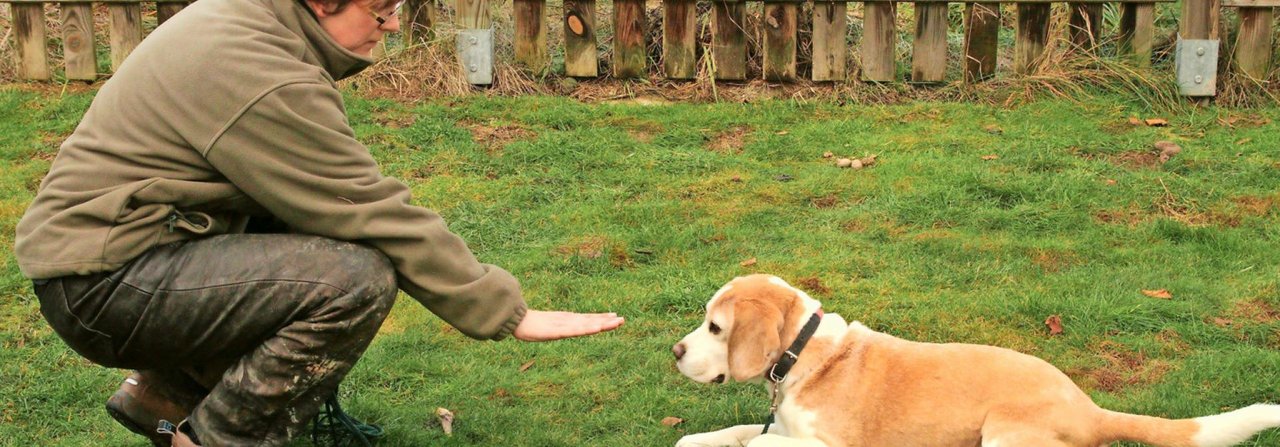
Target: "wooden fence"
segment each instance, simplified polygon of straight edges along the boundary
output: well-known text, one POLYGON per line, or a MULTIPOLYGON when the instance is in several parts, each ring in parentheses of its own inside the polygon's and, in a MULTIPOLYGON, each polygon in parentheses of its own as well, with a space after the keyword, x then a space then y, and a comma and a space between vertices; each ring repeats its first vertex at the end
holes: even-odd
MULTIPOLYGON (((0 0, 11 7, 20 77, 43 81, 51 78, 46 49, 45 5, 56 4, 60 14, 65 78, 73 80, 97 79, 92 3, 105 4, 109 12, 110 54, 112 72, 143 38, 142 3, 136 0, 64 1, 0 0)), ((1018 73, 1036 72, 1049 39, 1049 17, 1054 0, 995 0, 964 3, 963 77, 969 81, 980 81, 995 75, 1001 3, 1016 3, 1016 21, 1013 70, 1018 73)), ((1118 3, 1121 15, 1117 38, 1122 51, 1141 65, 1151 64, 1155 3, 1173 0, 1077 0, 1065 3, 1070 10, 1069 40, 1088 51, 1100 41, 1103 4, 1118 3)), ((846 1, 812 0, 812 79, 816 81, 844 81, 849 72, 846 1)), ((763 76, 770 81, 796 80, 800 0, 763 0, 763 76)), ((910 73, 906 80, 915 83, 943 82, 947 65, 947 0, 914 0, 916 20, 910 73)), ((746 3, 742 0, 730 1, 712 0, 712 38, 709 55, 716 80, 745 80, 747 75, 746 3)), ((861 80, 878 82, 896 81, 896 1, 863 1, 864 32, 860 42, 861 80)), ((1280 0, 1227 0, 1221 7, 1240 7, 1241 29, 1233 57, 1238 70, 1258 80, 1268 76, 1273 52, 1272 9, 1280 0)), ((662 72, 671 79, 693 79, 697 74, 696 0, 663 0, 662 72)), ((599 77, 596 0, 564 0, 565 74, 574 77, 599 77)), ((613 0, 613 77, 641 77, 646 75, 645 0, 613 0)), ((513 0, 515 58, 533 70, 542 70, 549 64, 546 0, 513 0)), ((1184 38, 1216 38, 1218 0, 1185 0, 1180 33, 1184 38)), ((408 37, 431 30, 433 0, 408 0, 402 13, 402 25, 408 37)), ((489 28, 488 0, 457 0, 457 26, 466 29, 489 28)), ((150 0, 155 3, 160 24, 186 6, 186 0, 150 0)))

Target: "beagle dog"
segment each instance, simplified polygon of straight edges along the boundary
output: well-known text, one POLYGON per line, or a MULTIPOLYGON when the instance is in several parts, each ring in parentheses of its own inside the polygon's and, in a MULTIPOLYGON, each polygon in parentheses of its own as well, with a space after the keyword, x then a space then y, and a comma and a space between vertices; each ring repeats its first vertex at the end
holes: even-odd
POLYGON ((1041 359, 1006 349, 982 345, 921 343, 896 338, 830 313, 822 314, 820 302, 775 276, 753 275, 734 279, 715 293, 706 307, 705 321, 673 347, 679 372, 700 383, 763 382, 770 387, 777 421, 769 425, 745 425, 682 437, 676 447, 726 446, 1005 447, 1099 447, 1121 439, 1159 446, 1202 447, 1235 445, 1264 429, 1280 426, 1280 405, 1259 404, 1214 416, 1174 420, 1102 410, 1061 371, 1041 359))

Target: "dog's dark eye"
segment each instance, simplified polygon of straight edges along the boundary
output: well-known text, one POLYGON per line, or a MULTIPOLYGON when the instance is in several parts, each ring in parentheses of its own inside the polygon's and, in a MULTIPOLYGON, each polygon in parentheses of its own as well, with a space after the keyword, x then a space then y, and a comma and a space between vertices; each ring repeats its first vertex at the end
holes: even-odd
POLYGON ((713 323, 709 323, 709 331, 713 334, 719 334, 721 331, 721 329, 717 324, 713 323))

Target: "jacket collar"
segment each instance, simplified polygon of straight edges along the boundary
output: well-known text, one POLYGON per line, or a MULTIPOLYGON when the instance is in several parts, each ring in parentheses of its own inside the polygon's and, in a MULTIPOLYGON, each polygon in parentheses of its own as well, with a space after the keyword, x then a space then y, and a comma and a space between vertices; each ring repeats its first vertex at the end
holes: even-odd
POLYGON ((305 4, 304 0, 271 0, 271 4, 283 24, 303 38, 307 43, 307 52, 304 56, 304 60, 322 67, 336 81, 352 76, 370 66, 374 62, 371 58, 356 54, 339 45, 321 26, 313 11, 305 4))

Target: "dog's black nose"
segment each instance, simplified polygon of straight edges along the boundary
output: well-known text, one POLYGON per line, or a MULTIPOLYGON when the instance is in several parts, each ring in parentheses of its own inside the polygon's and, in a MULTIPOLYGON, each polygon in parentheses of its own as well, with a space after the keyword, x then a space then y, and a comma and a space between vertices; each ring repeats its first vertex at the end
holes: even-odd
POLYGON ((680 360, 686 352, 686 346, 682 343, 678 343, 673 346, 672 351, 676 359, 680 360))
POLYGON ((712 383, 715 383, 720 384, 725 382, 725 378, 726 378, 724 374, 722 374, 715 377, 712 381, 712 383))

